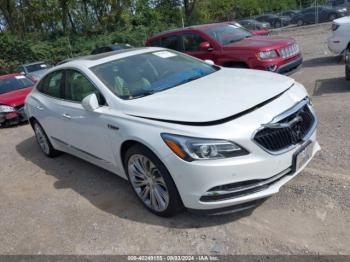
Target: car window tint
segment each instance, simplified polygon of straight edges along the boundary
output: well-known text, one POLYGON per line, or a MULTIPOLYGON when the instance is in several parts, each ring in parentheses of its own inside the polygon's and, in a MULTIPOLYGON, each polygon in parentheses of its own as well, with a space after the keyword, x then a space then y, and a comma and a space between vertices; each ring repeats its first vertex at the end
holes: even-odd
POLYGON ((64 99, 76 102, 80 102, 87 96, 93 93, 99 94, 99 93, 94 85, 81 73, 77 71, 73 70, 66 70, 65 90, 64 95, 64 99))
POLYGON ((119 59, 95 66, 91 69, 102 82, 117 96, 126 100, 140 97, 145 95, 149 95, 190 82, 215 72, 221 68, 211 66, 201 61, 180 53, 172 51, 163 50, 159 51, 141 54, 119 59))
POLYGON ((171 36, 163 38, 162 39, 162 45, 163 47, 175 50, 179 50, 179 37, 177 36, 171 36))
POLYGON ((156 38, 158 39, 154 39, 150 41, 150 45, 153 46, 160 47, 161 45, 161 43, 160 38, 156 38))
POLYGON ((61 71, 51 75, 53 76, 49 79, 46 91, 47 94, 54 97, 60 97, 61 95, 60 89, 61 81, 63 76, 63 72, 61 71))
POLYGON ((55 71, 46 76, 46 77, 39 82, 37 86, 37 90, 43 93, 53 97, 60 98, 62 97, 61 86, 61 82, 63 78, 63 72, 61 71, 55 71))
POLYGON ((184 51, 200 51, 200 45, 201 43, 207 41, 203 39, 203 38, 196 34, 185 34, 184 36, 183 34, 184 51))

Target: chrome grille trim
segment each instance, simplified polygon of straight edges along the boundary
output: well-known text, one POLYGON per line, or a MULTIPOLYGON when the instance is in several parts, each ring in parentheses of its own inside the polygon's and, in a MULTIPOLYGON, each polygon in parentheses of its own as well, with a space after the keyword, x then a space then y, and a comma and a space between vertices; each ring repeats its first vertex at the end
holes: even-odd
POLYGON ((280 55, 284 58, 287 58, 297 55, 300 51, 299 45, 296 43, 294 43, 286 47, 280 49, 279 51, 280 55))
POLYGON ((314 132, 318 124, 318 121, 316 116, 313 110, 309 105, 310 101, 308 97, 305 98, 292 107, 274 118, 270 123, 264 124, 252 134, 252 141, 262 149, 270 154, 275 155, 279 155, 287 152, 302 144, 306 141, 310 139, 310 138, 314 132), (308 109, 309 110, 312 117, 313 117, 313 121, 311 126, 308 131, 301 140, 297 143, 292 143, 287 147, 280 150, 270 150, 258 142, 255 138, 258 133, 267 127, 272 128, 274 124, 278 124, 281 121, 296 113, 305 107, 306 105, 308 109))

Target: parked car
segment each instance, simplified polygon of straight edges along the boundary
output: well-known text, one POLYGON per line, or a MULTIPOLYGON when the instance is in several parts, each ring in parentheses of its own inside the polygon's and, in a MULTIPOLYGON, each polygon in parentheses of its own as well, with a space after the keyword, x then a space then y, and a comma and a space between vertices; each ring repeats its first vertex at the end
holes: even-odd
POLYGON ((52 67, 50 63, 42 61, 38 62, 37 62, 26 64, 21 65, 17 70, 17 72, 23 75, 27 76, 36 82, 45 74, 48 69, 52 67))
POLYGON ((215 24, 209 24, 177 29, 161 33, 153 37, 146 41, 146 46, 159 46, 180 51, 204 60, 212 60, 215 64, 227 67, 241 67, 264 70, 285 74, 290 74, 298 70, 302 63, 302 56, 297 43, 291 38, 269 37, 260 37, 254 36, 246 30, 230 23, 217 23, 215 24))
POLYGON ((310 24, 326 22, 332 21, 338 18, 346 16, 348 10, 344 9, 338 9, 326 6, 320 6, 316 7, 310 7, 302 10, 293 18, 292 23, 299 25, 297 26, 301 26, 305 24, 310 24))
POLYGON ((330 51, 336 54, 341 55, 339 54, 344 54, 346 50, 350 48, 350 17, 348 16, 346 17, 340 18, 333 21, 332 28, 332 34, 328 39, 328 46, 330 51))
POLYGON ((348 13, 349 13, 350 7, 350 0, 329 0, 326 4, 327 6, 331 6, 331 7, 340 9, 345 8, 346 8, 348 13))
POLYGON ((250 31, 255 31, 259 30, 268 29, 271 27, 270 23, 266 22, 260 22, 256 20, 252 19, 242 19, 244 20, 239 20, 238 23, 242 25, 244 27, 250 31))
POLYGON ((9 75, 4 75, 0 76, 0 126, 7 126, 20 123, 28 120, 24 111, 24 102, 26 97, 31 91, 34 84, 32 80, 25 76, 18 74, 11 74, 9 75))
POLYGON ((281 14, 279 15, 286 17, 288 17, 292 20, 297 13, 298 15, 299 11, 297 10, 288 10, 281 12, 281 14))
POLYGON ((257 199, 265 198, 279 191, 280 187, 297 175, 307 165, 319 148, 316 138, 317 119, 304 87, 290 78, 267 72, 225 68, 208 64, 190 56, 162 48, 143 48, 110 55, 85 57, 54 68, 40 81, 26 99, 26 108, 39 145, 45 155, 52 157, 63 151, 84 159, 128 179, 134 191, 145 207, 157 215, 168 216, 178 213, 185 207, 192 210, 219 213, 252 207, 257 199))
POLYGON ((112 45, 101 47, 95 49, 90 53, 93 55, 108 52, 121 50, 126 49, 132 48, 132 46, 128 44, 112 44, 112 45))
POLYGON ((270 27, 269 23, 262 23, 255 20, 241 20, 238 22, 234 22, 232 23, 240 26, 246 29, 254 35, 259 36, 266 36, 270 34, 269 27, 270 27))
POLYGON ((346 62, 345 67, 345 72, 346 80, 350 80, 350 51, 349 48, 346 52, 345 59, 346 62))
POLYGON ((259 30, 260 29, 250 30, 246 28, 241 24, 237 22, 232 22, 229 24, 232 24, 236 26, 240 27, 245 30, 246 30, 252 34, 252 35, 257 36, 268 36, 270 33, 268 29, 266 28, 259 30))
POLYGON ((266 22, 270 23, 271 26, 275 28, 279 28, 282 27, 287 26, 290 24, 291 20, 289 17, 283 16, 279 16, 272 14, 265 14, 267 15, 262 15, 255 18, 257 21, 262 22, 266 22))

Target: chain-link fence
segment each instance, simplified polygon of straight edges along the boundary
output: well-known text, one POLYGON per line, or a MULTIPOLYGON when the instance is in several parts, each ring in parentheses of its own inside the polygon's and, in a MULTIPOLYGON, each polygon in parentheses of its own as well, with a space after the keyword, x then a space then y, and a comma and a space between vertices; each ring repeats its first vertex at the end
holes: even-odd
POLYGON ((287 27, 288 26, 301 26, 329 22, 342 17, 350 15, 350 0, 314 0, 301 5, 301 0, 297 9, 285 9, 274 12, 262 13, 259 15, 251 16, 240 20, 244 26, 251 30, 261 30, 265 28, 270 28, 270 29, 287 27))

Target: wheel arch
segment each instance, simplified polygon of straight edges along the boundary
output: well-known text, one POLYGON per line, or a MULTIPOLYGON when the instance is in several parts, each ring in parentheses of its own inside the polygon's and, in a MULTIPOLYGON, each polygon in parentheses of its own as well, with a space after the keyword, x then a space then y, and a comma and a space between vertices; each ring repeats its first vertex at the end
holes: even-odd
POLYGON ((28 120, 32 128, 34 127, 34 122, 38 122, 40 124, 36 118, 32 116, 28 119, 28 120))
POLYGON ((240 61, 228 61, 230 62, 226 62, 222 65, 225 67, 236 68, 250 68, 248 64, 246 62, 240 61))

